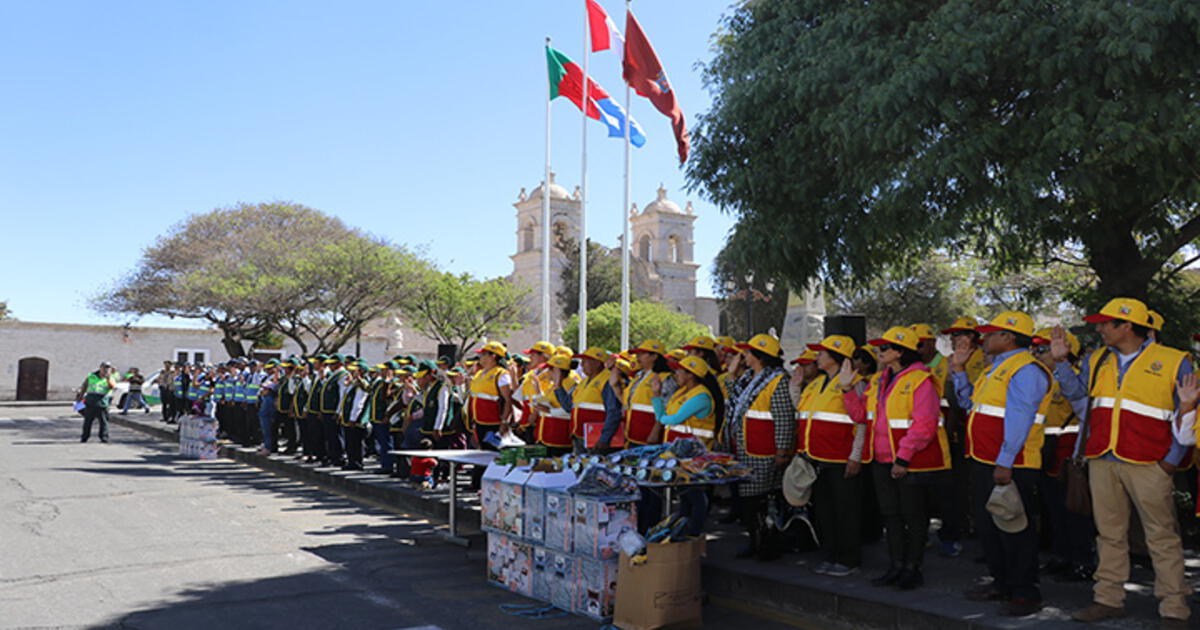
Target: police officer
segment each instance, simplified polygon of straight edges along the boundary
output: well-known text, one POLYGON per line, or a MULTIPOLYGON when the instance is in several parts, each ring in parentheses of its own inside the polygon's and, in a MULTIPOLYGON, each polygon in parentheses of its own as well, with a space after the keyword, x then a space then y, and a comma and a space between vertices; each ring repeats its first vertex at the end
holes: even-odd
POLYGON ((87 375, 80 388, 76 401, 84 404, 84 421, 81 442, 86 443, 89 439, 93 420, 99 420, 99 437, 102 442, 108 442, 108 409, 112 390, 116 385, 115 368, 110 362, 106 361, 100 364, 99 369, 87 375))

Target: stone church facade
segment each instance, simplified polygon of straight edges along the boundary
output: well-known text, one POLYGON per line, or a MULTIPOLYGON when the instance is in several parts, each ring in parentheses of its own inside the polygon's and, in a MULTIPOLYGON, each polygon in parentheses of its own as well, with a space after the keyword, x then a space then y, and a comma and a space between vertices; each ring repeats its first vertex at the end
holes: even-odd
MULTIPOLYGON (((718 323, 718 308, 714 298, 696 297, 696 270, 701 266, 694 261, 693 225, 697 217, 690 201, 683 209, 667 197, 667 190, 660 186, 654 199, 641 210, 634 204, 630 212, 631 257, 631 284, 635 293, 689 315, 716 332, 718 323)), ((516 212, 516 252, 510 257, 513 262, 512 280, 530 288, 529 309, 531 325, 511 335, 510 344, 527 348, 540 334, 542 235, 542 211, 544 186, 540 185, 529 194, 522 188, 514 205, 516 212)), ((579 239, 580 191, 578 187, 571 193, 557 183, 552 172, 549 187, 552 240, 555 231, 579 239)), ((561 285, 561 275, 568 259, 558 248, 551 250, 550 285, 553 341, 558 341, 563 326, 562 305, 556 297, 561 285)))

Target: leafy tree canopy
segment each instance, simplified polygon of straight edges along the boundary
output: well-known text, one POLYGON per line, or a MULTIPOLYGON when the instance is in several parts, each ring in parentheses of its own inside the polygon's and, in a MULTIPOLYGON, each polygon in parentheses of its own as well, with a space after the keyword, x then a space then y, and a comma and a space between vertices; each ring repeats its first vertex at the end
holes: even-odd
POLYGON ((715 57, 703 70, 715 101, 696 131, 688 173, 690 184, 739 217, 729 245, 735 259, 798 290, 815 277, 841 284, 866 283, 885 269, 916 263, 932 251, 977 252, 992 271, 1050 260, 1063 246, 1077 249, 1096 277, 1093 301, 1116 295, 1170 299, 1172 283, 1193 254, 1190 247, 1200 233, 1199 109, 1195 100, 1200 86, 1200 3, 1165 0, 1119 3, 1100 0, 1049 3, 1035 0, 984 3, 959 0, 849 3, 832 0, 762 0, 735 5, 715 41, 715 57))
MULTIPOLYGON (((588 290, 587 303, 589 311, 609 302, 619 302, 621 295, 621 257, 619 248, 609 248, 588 239, 588 267, 587 272, 588 290)), ((558 301, 562 305, 563 317, 566 318, 577 313, 579 304, 579 252, 578 241, 561 234, 558 237, 558 248, 564 253, 567 261, 560 274, 561 287, 557 294, 558 301)), ((639 298, 631 283, 631 300, 639 298)))
MULTIPOLYGON (((647 339, 654 339, 666 344, 668 348, 679 347, 695 336, 709 333, 708 329, 690 316, 673 310, 667 306, 656 302, 637 300, 630 303, 630 342, 636 345, 647 339)), ((620 302, 611 302, 587 311, 587 333, 589 345, 603 348, 610 351, 620 351, 621 311, 620 302)), ((573 348, 578 346, 578 315, 573 315, 564 326, 563 343, 573 348)))
POLYGON ((404 302, 402 307, 414 328, 429 337, 445 344, 456 344, 460 353, 466 353, 486 337, 499 337, 523 327, 527 289, 514 284, 505 277, 479 281, 468 274, 457 275, 447 272, 433 272, 415 297, 404 302))

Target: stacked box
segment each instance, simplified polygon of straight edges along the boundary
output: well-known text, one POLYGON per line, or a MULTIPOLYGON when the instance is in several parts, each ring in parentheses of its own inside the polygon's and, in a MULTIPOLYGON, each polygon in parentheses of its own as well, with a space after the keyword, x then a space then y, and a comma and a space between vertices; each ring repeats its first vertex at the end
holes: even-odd
POLYGON ((492 532, 488 533, 487 576, 488 582, 507 589, 515 593, 527 596, 533 596, 533 546, 505 535, 492 532))
POLYGON ((547 489, 544 496, 544 544, 552 550, 569 553, 573 552, 573 508, 574 504, 572 496, 564 491, 547 489))
POLYGON ((217 443, 218 423, 215 418, 200 416, 185 416, 179 420, 179 454, 186 458, 211 460, 217 458, 219 454, 219 447, 217 443))
POLYGON ((536 544, 542 544, 546 542, 546 495, 554 490, 565 494, 565 488, 574 484, 577 478, 573 472, 569 470, 557 473, 535 473, 530 476, 524 486, 524 514, 523 539, 536 544))
POLYGON ((581 556, 578 559, 578 575, 575 598, 575 604, 572 611, 597 620, 604 621, 613 616, 618 572, 618 559, 603 560, 581 556))
POLYGON ((551 604, 564 610, 571 611, 575 610, 579 564, 578 559, 572 554, 550 550, 549 554, 550 564, 550 596, 548 600, 551 604))
POLYGON ((627 500, 613 501, 600 498, 578 495, 573 498, 574 507, 573 544, 573 551, 581 556, 605 560, 617 558, 619 554, 617 539, 624 531, 637 531, 636 502, 627 500))
POLYGON ((486 531, 509 534, 518 538, 524 537, 524 485, 530 474, 529 468, 512 468, 492 463, 485 471, 481 485, 481 526, 486 531))
POLYGON ((547 602, 551 601, 551 587, 553 575, 553 552, 543 546, 534 545, 533 550, 533 588, 532 597, 547 602))

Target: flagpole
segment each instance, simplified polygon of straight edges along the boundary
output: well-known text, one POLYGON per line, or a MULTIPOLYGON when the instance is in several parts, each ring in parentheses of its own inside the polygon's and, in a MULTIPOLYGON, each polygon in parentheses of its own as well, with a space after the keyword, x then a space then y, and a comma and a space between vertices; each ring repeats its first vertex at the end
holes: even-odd
MULTIPOLYGON (((622 209, 622 259, 621 302, 621 326, 620 351, 630 347, 630 253, 629 215, 631 207, 631 149, 630 132, 633 119, 631 105, 631 87, 626 79, 625 88, 624 154, 625 173, 624 190, 624 201, 622 209)), ((627 13, 631 11, 631 0, 626 0, 627 13)), ((625 51, 622 51, 622 71, 624 75, 624 59, 625 51)))
MULTIPOLYGON (((550 262, 550 188, 551 166, 551 89, 547 80, 546 104, 545 165, 542 189, 542 228, 541 311, 541 338, 548 341, 551 337, 550 262)), ((550 47, 551 37, 546 37, 545 42, 546 49, 550 47)))
POLYGON ((579 269, 578 341, 580 353, 587 348, 587 305, 588 285, 587 280, 588 254, 586 220, 588 181, 587 154, 589 96, 590 75, 589 70, 590 46, 590 32, 587 6, 585 1, 583 14, 584 38, 582 104, 581 179, 579 245, 580 258, 579 269))

